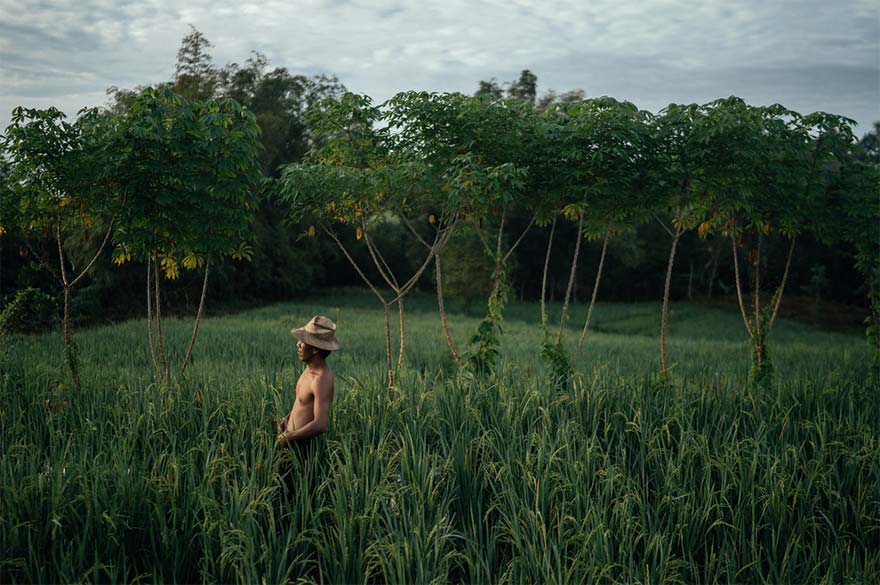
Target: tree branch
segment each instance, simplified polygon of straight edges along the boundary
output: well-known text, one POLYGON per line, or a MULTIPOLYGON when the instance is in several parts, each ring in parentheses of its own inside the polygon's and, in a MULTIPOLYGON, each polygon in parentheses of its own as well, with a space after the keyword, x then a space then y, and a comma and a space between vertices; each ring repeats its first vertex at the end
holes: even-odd
POLYGON ((775 295, 776 297, 773 312, 767 328, 767 336, 769 336, 770 331, 772 328, 778 313, 784 288, 786 284, 793 252, 795 245, 796 237, 792 237, 783 276, 782 280, 775 295))
POLYGON ((603 269, 604 261, 610 234, 610 228, 606 231, 596 275, 590 303, 584 325, 575 350, 575 356, 579 356, 582 345, 588 330, 596 300, 600 281, 603 269))
POLYGON ((61 240, 60 221, 56 226, 56 240, 58 249, 60 266, 63 286, 65 287, 69 287, 66 271, 64 263, 64 257, 61 240))
POLYGON ((406 226, 410 231, 418 240, 423 246, 430 249, 431 245, 426 242, 418 233, 412 225, 410 221, 402 214, 400 216, 402 220, 406 226))
POLYGON ((493 257, 493 254, 483 231, 481 226, 477 225, 477 229, 476 230, 482 244, 486 253, 490 258, 493 257))
POLYGON ((553 240, 558 217, 555 213, 554 216, 548 241, 547 249, 546 253, 542 279, 541 298, 541 312, 542 324, 544 331, 544 342, 547 342, 547 321, 546 304, 545 300, 546 296, 546 291, 547 275, 553 240))
POLYGON ((740 274, 737 251, 736 248, 736 242, 733 236, 731 236, 735 274, 735 280, 738 302, 745 325, 750 338, 755 338, 748 321, 745 310, 742 296, 740 278, 740 274))
POLYGON ((88 264, 83 270, 70 284, 72 288, 89 270, 101 254, 110 237, 115 219, 115 214, 111 221, 106 234, 97 252, 88 264))
POLYGON ((508 251, 504 257, 502 263, 506 262, 513 252, 523 239, 530 229, 534 223, 537 216, 537 211, 532 217, 530 221, 519 237, 508 251))
POLYGON ((667 227, 665 223, 661 220, 659 216, 655 213, 654 216, 656 220, 670 236, 671 237, 675 238, 676 237, 674 232, 667 227))
POLYGON ((404 296, 416 284, 426 268, 435 255, 444 247, 450 238, 454 229, 457 224, 457 219, 453 224, 438 231, 435 241, 430 250, 424 262, 414 275, 405 283, 399 289, 398 295, 390 302, 393 303, 404 296))
POLYGON ((364 274, 343 245, 332 230, 328 229, 323 223, 319 223, 320 227, 331 237, 363 280, 382 303, 387 306, 389 304, 368 278, 364 274))
POLYGON ((364 238, 366 242, 369 253, 380 275, 385 281, 395 292, 399 292, 399 287, 397 281, 384 258, 381 254, 372 244, 368 234, 365 222, 362 217, 361 222, 364 238))

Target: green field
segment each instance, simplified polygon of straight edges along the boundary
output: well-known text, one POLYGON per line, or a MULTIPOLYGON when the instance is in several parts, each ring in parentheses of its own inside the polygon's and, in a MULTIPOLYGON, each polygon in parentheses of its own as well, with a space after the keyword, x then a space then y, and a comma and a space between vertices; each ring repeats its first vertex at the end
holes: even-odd
MULTIPOLYGON (((770 341, 777 382, 772 390, 748 389, 749 348, 740 315, 686 304, 672 305, 669 346, 674 388, 658 385, 660 304, 599 305, 572 388, 555 389, 541 362, 539 305, 512 302, 503 322, 502 367, 497 377, 481 381, 456 371, 446 346, 432 297, 407 299, 407 365, 389 402, 385 397, 384 327, 381 308, 367 293, 339 291, 330 296, 207 319, 201 327, 193 366, 166 386, 153 380, 143 320, 78 331, 83 389, 78 393, 69 386, 60 334, 0 339, 0 581, 37 582, 491 582, 878 582, 880 578, 880 392, 864 382, 870 354, 861 333, 830 333, 780 320, 770 341), (291 498, 285 500, 275 471, 284 454, 275 449, 274 424, 291 406, 297 365, 291 329, 318 312, 337 319, 343 350, 328 359, 338 379, 330 429, 291 498)), ((179 363, 190 334, 191 320, 168 319, 162 324, 179 363)), ((453 335, 461 347, 479 322, 479 316, 452 311, 453 335)), ((567 340, 575 341, 586 307, 575 306, 567 340)))

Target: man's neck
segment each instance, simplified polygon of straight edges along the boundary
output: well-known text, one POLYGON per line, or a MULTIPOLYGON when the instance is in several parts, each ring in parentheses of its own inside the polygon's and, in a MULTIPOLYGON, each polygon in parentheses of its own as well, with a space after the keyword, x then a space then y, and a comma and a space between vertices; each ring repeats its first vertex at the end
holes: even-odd
POLYGON ((306 362, 306 366, 310 373, 315 374, 319 373, 325 369, 326 363, 320 355, 315 355, 310 361, 306 362))

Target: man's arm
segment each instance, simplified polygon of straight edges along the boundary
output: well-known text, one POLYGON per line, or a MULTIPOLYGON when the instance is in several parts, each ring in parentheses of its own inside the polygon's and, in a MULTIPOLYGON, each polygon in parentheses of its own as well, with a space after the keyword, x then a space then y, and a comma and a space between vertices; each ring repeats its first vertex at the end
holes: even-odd
POLYGON ((326 379, 319 379, 315 381, 315 385, 313 407, 313 420, 299 428, 293 431, 288 431, 279 435, 278 440, 279 444, 284 444, 289 441, 309 438, 326 432, 329 419, 329 408, 331 403, 333 390, 331 377, 326 379))

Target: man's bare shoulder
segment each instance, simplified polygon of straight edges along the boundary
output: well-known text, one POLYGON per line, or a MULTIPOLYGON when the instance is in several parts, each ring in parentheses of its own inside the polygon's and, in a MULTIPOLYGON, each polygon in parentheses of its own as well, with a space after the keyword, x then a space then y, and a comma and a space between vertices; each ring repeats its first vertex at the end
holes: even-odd
POLYGON ((334 386, 334 377, 332 371, 328 368, 323 368, 313 376, 310 386, 315 393, 320 393, 324 395, 333 392, 334 386))

